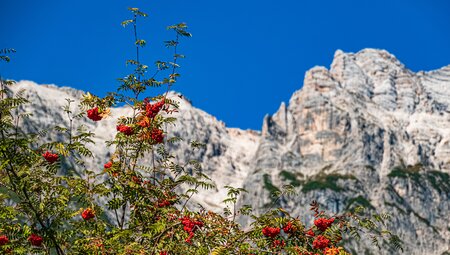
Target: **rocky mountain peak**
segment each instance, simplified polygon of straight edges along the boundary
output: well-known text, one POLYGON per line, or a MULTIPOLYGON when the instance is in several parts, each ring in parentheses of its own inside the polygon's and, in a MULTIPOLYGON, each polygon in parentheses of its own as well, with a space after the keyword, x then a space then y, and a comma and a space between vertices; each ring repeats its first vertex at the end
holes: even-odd
MULTIPOLYGON (((265 117, 261 141, 255 156, 255 164, 245 183, 245 188, 254 192, 243 199, 242 204, 248 203, 261 208, 271 203, 270 192, 276 190, 287 184, 294 185, 300 194, 295 203, 281 201, 279 206, 291 209, 299 215, 308 215, 306 208, 310 201, 317 200, 328 209, 337 211, 350 206, 357 200, 375 210, 386 210, 392 212, 398 217, 394 227, 408 243, 407 248, 411 254, 439 254, 449 249, 450 231, 444 219, 450 215, 450 177, 450 111, 450 70, 448 66, 434 71, 415 73, 405 67, 396 57, 384 50, 366 49, 356 53, 336 52, 330 68, 316 66, 306 72, 302 89, 293 94, 288 106, 282 105, 276 113, 265 117), (443 247, 436 249, 438 243, 443 247)), ((359 247, 359 255, 366 248, 359 247)))

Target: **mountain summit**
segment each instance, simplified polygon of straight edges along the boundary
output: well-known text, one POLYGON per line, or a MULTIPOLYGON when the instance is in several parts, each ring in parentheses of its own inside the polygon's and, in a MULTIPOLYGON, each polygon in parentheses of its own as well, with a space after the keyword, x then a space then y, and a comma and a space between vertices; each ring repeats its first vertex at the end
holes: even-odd
MULTIPOLYGON (((359 205, 375 210, 392 213, 394 222, 391 226, 403 240, 408 254, 442 254, 449 250, 450 226, 448 219, 450 215, 450 65, 435 71, 414 73, 408 69, 391 54, 383 50, 366 49, 354 54, 337 51, 330 69, 322 67, 314 67, 306 73, 303 88, 294 93, 288 105, 282 104, 275 114, 264 119, 260 142, 253 161, 253 170, 249 173, 244 186, 250 192, 244 196, 242 204, 250 204, 255 208, 263 208, 271 203, 270 192, 280 190, 284 184, 294 185, 299 193, 295 198, 278 201, 281 207, 290 209, 293 215, 310 215, 307 204, 315 199, 330 210, 337 212, 359 205)), ((366 244, 356 248, 358 254, 363 254, 370 245, 366 244)), ((370 254, 380 254, 381 251, 373 250, 370 254)))
MULTIPOLYGON (((256 211, 263 211, 273 202, 270 193, 281 189, 286 183, 294 186, 299 195, 276 201, 277 206, 281 206, 306 221, 310 220, 309 203, 316 200, 331 211, 338 212, 363 204, 368 210, 389 212, 393 216, 390 228, 404 240, 405 254, 450 254, 450 110, 450 65, 434 71, 413 73, 391 54, 384 50, 366 49, 356 53, 336 52, 330 68, 314 67, 306 73, 303 87, 293 94, 288 104, 282 103, 277 112, 264 118, 261 132, 228 128, 214 117, 192 106, 188 101, 180 99, 174 94, 181 104, 177 125, 168 127, 169 133, 181 137, 183 141, 171 146, 172 152, 181 163, 194 158, 202 162, 203 170, 216 182, 217 191, 200 192, 196 199, 209 209, 218 210, 226 194, 225 185, 246 188, 249 192, 242 197, 240 204, 251 204, 256 211), (189 149, 189 143, 192 139, 202 142, 207 146, 192 153, 189 149)), ((66 102, 64 98, 78 100, 83 92, 68 88, 61 88, 51 85, 40 85, 27 81, 22 81, 12 88, 14 93, 23 88, 32 103, 25 110, 34 114, 22 123, 22 128, 27 131, 35 131, 55 125, 68 125, 68 120, 60 109, 66 102)), ((96 146, 91 148, 97 157, 91 160, 88 167, 99 172, 113 150, 103 144, 115 135, 115 117, 94 123, 86 118, 75 125, 83 124, 96 133, 96 146)), ((395 252, 374 250, 369 240, 350 244, 356 254, 391 254, 395 252)), ((125 107, 111 109, 114 117, 130 114, 130 109, 125 107)), ((242 217, 241 222, 246 225, 249 219, 242 217)), ((50 133, 48 139, 59 139, 50 133)))

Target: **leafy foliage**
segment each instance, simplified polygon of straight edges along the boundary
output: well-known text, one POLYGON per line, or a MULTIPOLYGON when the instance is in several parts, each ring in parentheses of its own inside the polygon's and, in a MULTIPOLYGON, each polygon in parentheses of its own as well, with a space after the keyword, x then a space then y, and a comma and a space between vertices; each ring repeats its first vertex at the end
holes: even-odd
POLYGON ((301 186, 302 182, 299 180, 298 180, 296 175, 291 172, 284 170, 280 172, 281 177, 285 180, 289 181, 292 186, 296 187, 301 186))
POLYGON ((302 187, 302 192, 306 193, 314 190, 318 190, 329 189, 338 192, 344 190, 345 187, 342 187, 337 184, 338 179, 351 180, 356 180, 356 178, 352 175, 344 175, 332 173, 333 174, 328 174, 320 173, 304 183, 302 187))
POLYGON ((10 62, 10 58, 7 54, 15 53, 16 52, 15 49, 10 48, 6 48, 4 49, 0 49, 0 63, 1 61, 10 62))
POLYGON ((349 209, 355 206, 356 205, 362 206, 369 209, 375 209, 375 208, 367 199, 362 196, 358 196, 353 198, 352 198, 347 201, 347 209, 349 209))
POLYGON ((434 189, 440 193, 450 193, 450 175, 446 173, 439 171, 426 171, 423 167, 421 163, 410 166, 412 165, 406 166, 398 166, 394 167, 388 175, 388 177, 393 178, 409 179, 415 182, 418 186, 423 186, 424 182, 428 181, 434 189))

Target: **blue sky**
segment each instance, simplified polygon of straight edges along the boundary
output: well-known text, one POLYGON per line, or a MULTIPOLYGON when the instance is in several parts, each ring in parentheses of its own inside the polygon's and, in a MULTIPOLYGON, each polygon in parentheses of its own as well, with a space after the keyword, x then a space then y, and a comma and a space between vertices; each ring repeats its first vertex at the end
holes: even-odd
POLYGON ((2 76, 18 80, 24 79, 78 88, 102 96, 106 91, 115 90, 118 84, 116 80, 131 71, 125 67, 125 60, 133 57, 134 50, 131 30, 121 27, 119 22, 130 17, 126 7, 138 7, 150 14, 138 29, 142 38, 149 41, 141 56, 142 61, 150 65, 156 60, 171 57, 161 42, 172 38, 165 26, 185 21, 194 37, 182 42, 179 50, 188 57, 180 62, 182 76, 174 89, 181 92, 193 101, 194 105, 212 114, 232 127, 260 129, 264 115, 275 112, 282 101, 288 101, 293 92, 301 88, 305 71, 316 65, 330 66, 335 50, 340 49, 349 52, 355 52, 368 47, 385 49, 397 56, 406 66, 414 71, 435 69, 450 64, 450 1, 429 0, 319 1, 281 0, 277 1, 229 0, 225 1, 201 0, 147 0, 132 1, 118 0, 75 0, 0 0, 0 48, 14 47, 17 51, 10 64, 0 64, 0 72, 2 76))

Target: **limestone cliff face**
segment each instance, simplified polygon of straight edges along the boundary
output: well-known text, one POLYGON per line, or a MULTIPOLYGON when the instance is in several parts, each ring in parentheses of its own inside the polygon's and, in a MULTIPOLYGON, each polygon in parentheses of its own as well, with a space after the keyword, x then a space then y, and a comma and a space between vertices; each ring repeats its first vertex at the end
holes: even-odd
MULTIPOLYGON (((180 111, 171 115, 177 118, 177 125, 167 125, 166 127, 169 138, 175 136, 180 137, 184 140, 174 144, 168 144, 170 153, 175 156, 174 160, 182 166, 190 160, 198 160, 202 165, 202 169, 213 181, 218 189, 211 191, 201 191, 194 201, 200 202, 210 209, 221 210, 221 203, 226 197, 225 185, 242 186, 245 178, 250 170, 250 162, 259 142, 259 132, 225 127, 224 123, 203 111, 194 107, 180 95, 174 93, 169 93, 168 97, 179 102, 180 106, 180 111), (193 150, 190 144, 193 140, 206 144, 205 148, 193 150)), ((58 87, 54 85, 41 85, 28 81, 20 81, 12 87, 14 93, 24 90, 24 95, 32 103, 25 106, 23 110, 34 115, 22 121, 22 129, 27 132, 36 132, 48 129, 47 135, 44 140, 49 141, 55 141, 68 138, 53 130, 54 126, 69 127, 69 120, 66 114, 62 111, 62 107, 67 104, 67 99, 74 100, 71 109, 75 114, 80 112, 77 106, 83 92, 67 87, 58 87)), ((73 124, 74 130, 83 125, 89 130, 95 133, 94 141, 95 145, 90 144, 88 147, 96 157, 87 159, 86 169, 96 171, 103 171, 103 164, 108 161, 114 149, 106 146, 105 141, 112 140, 116 134, 117 118, 121 116, 132 116, 132 110, 127 107, 118 107, 111 109, 111 116, 96 123, 86 118, 74 120, 73 124)))
MULTIPOLYGON (((442 254, 450 249, 450 226, 448 222, 450 215, 450 151, 450 65, 435 71, 414 73, 406 68, 392 55, 382 50, 367 49, 354 54, 337 51, 330 69, 316 66, 306 73, 303 88, 293 94, 288 106, 283 103, 274 115, 264 117, 260 144, 256 152, 253 171, 249 173, 244 188, 251 191, 242 200, 242 204, 250 204, 257 208, 263 208, 271 203, 270 193, 286 184, 293 184, 300 195, 281 201, 280 205, 289 209, 304 220, 310 220, 307 204, 316 199, 329 210, 336 212, 361 204, 373 209, 392 213, 395 219, 391 228, 404 239, 407 254, 442 254)), ((384 253, 373 249, 368 243, 360 245, 352 244, 358 255, 367 251, 377 254, 384 253)), ((391 250, 384 254, 392 254, 391 250)))
MULTIPOLYGON (((181 106, 176 126, 167 127, 170 134, 182 137, 184 141, 170 148, 180 163, 194 158, 201 162, 204 170, 216 183, 217 190, 200 193, 195 200, 214 210, 219 210, 226 195, 223 185, 242 186, 250 192, 241 198, 240 204, 251 204, 257 212, 262 212, 271 202, 270 193, 289 183, 294 186, 299 195, 280 200, 279 204, 305 221, 311 220, 308 204, 314 199, 333 212, 343 211, 361 203, 372 210, 391 212, 394 217, 391 227, 405 242, 405 254, 443 254, 450 251, 450 145, 450 65, 431 72, 412 72, 391 54, 383 50, 367 49, 356 53, 336 52, 330 68, 314 67, 306 73, 303 88, 293 94, 288 104, 282 103, 277 112, 264 118, 261 132, 229 128, 212 116, 192 106, 188 101, 180 99, 181 106), (207 144, 206 148, 192 152, 188 145, 193 139, 207 144)), ((41 86, 25 81, 18 83, 14 91, 24 88, 32 103, 26 110, 35 114, 23 124, 23 128, 31 131, 49 127, 54 124, 67 125, 68 121, 60 109, 65 102, 64 98, 78 99, 82 92, 50 85, 41 86)), ((95 123, 87 119, 78 121, 76 125, 84 124, 96 133, 96 146, 92 148, 96 157, 89 162, 88 168, 100 170, 113 149, 105 147, 104 141, 112 139, 115 134, 115 119, 111 118, 95 123)), ((378 251, 369 242, 351 243, 347 246, 353 249, 355 254, 396 254, 392 251, 378 251)), ((129 109, 122 107, 111 110, 114 117, 131 114, 129 109)), ((48 139, 62 139, 50 133, 48 139)), ((242 223, 247 223, 247 219, 241 218, 242 223)))

